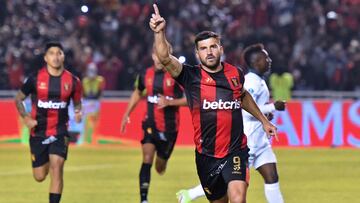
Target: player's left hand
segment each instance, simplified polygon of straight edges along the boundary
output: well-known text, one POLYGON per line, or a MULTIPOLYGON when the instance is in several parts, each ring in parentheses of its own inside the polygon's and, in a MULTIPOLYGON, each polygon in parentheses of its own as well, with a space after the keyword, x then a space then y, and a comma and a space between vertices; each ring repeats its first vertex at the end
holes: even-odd
POLYGON ((158 97, 159 97, 157 105, 158 105, 158 108, 161 108, 159 109, 167 107, 169 104, 169 100, 167 99, 166 98, 164 95, 159 94, 158 97))
POLYGON ((75 120, 78 124, 79 123, 82 121, 82 111, 80 110, 75 110, 75 120))
POLYGON ((275 137, 276 141, 279 141, 277 133, 277 129, 271 122, 267 121, 264 123, 263 124, 263 128, 267 135, 270 140, 271 137, 275 137))

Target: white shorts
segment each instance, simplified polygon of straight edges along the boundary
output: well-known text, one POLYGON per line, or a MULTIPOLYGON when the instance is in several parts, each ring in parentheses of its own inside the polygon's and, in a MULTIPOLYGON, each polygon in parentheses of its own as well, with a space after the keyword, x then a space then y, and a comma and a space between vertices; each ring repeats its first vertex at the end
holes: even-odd
POLYGON ((256 169, 265 164, 270 163, 277 163, 277 160, 275 155, 271 147, 268 147, 262 152, 258 155, 257 156, 254 154, 250 154, 249 161, 249 167, 253 167, 256 169))

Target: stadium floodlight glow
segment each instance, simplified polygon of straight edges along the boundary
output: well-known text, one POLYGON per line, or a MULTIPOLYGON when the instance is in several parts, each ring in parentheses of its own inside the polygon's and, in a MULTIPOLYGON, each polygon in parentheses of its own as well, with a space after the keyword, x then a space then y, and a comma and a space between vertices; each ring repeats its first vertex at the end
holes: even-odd
POLYGON ((328 19, 336 19, 337 17, 337 13, 334 11, 329 11, 326 16, 327 16, 328 19))
POLYGON ((82 7, 81 5, 81 10, 83 13, 87 13, 89 9, 88 6, 84 5, 82 7))
POLYGON ((179 62, 182 63, 183 63, 187 60, 186 59, 184 56, 180 56, 179 58, 179 62))

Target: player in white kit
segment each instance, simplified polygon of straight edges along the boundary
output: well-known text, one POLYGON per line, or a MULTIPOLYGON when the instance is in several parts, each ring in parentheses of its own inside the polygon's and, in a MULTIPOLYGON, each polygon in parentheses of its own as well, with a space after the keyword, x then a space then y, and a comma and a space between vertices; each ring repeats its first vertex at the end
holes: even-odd
MULTIPOLYGON (((280 203, 284 202, 279 185, 279 180, 276 165, 276 157, 271 147, 270 141, 263 129, 261 123, 251 115, 243 110, 244 132, 247 136, 248 142, 248 146, 250 149, 249 166, 254 168, 261 174, 264 179, 265 186, 264 184, 265 195, 268 203, 280 203)), ((244 88, 250 93, 262 112, 271 120, 272 118, 272 113, 276 110, 282 111, 285 110, 285 101, 277 101, 273 103, 269 103, 270 95, 269 90, 263 77, 264 74, 270 70, 271 64, 271 60, 267 52, 262 44, 254 44, 246 48, 243 53, 244 60, 249 68, 249 72, 245 76, 244 88)), ((204 196, 204 192, 200 184, 195 187, 188 190, 181 190, 177 193, 177 197, 180 203, 189 203, 193 200, 199 197, 204 196)))

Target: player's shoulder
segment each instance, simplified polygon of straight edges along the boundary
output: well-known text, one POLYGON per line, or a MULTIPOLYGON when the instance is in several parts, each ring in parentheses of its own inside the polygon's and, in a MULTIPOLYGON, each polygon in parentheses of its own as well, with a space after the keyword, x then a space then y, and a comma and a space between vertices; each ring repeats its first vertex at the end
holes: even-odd
POLYGON ((254 93, 257 90, 261 87, 261 78, 259 76, 252 72, 248 72, 245 76, 245 86, 248 90, 251 89, 252 89, 254 93))
POLYGON ((68 70, 65 69, 63 75, 65 76, 69 76, 74 80, 78 82, 80 82, 80 78, 68 70))
POLYGON ((245 74, 245 69, 244 71, 243 67, 231 64, 227 62, 223 62, 224 68, 227 70, 236 71, 238 72, 240 76, 244 76, 245 74))
POLYGON ((256 74, 250 71, 251 72, 246 73, 245 78, 253 81, 261 81, 262 79, 256 74))
POLYGON ((197 65, 193 65, 184 63, 183 65, 182 63, 182 68, 183 66, 182 70, 188 72, 193 72, 191 73, 198 72, 202 69, 201 68, 199 64, 197 65))

